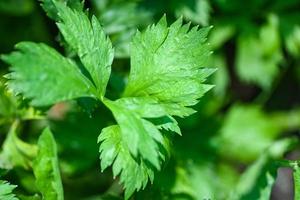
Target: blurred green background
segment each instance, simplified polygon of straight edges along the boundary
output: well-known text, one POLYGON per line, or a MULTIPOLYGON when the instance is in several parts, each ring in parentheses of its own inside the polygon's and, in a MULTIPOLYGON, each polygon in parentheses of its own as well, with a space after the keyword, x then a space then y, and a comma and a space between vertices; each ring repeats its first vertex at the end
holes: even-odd
MULTIPOLYGON (((300 126, 300 0, 295 0, 148 0, 86 0, 84 6, 99 19, 113 43, 116 55, 107 92, 110 98, 116 99, 122 91, 129 71, 129 43, 137 29, 142 30, 152 23, 156 23, 165 12, 169 23, 182 16, 186 22, 190 21, 195 25, 205 26, 214 25, 208 39, 214 52, 207 64, 207 67, 219 68, 209 81, 216 86, 204 96, 196 107, 197 113, 179 122, 183 135, 174 137, 170 159, 165 164, 162 171, 157 174, 155 182, 143 191, 136 193, 132 199, 185 199, 189 200, 218 199, 230 199, 231 194, 238 194, 240 199, 263 199, 261 190, 266 187, 265 173, 272 169, 273 160, 298 160, 300 156, 299 146, 300 126)), ((2 76, 8 72, 8 66, 0 61, 0 142, 1 146, 0 163, 2 178, 18 186, 15 192, 25 199, 34 194, 37 190, 33 186, 34 178, 24 157, 19 156, 22 150, 17 146, 19 142, 35 143, 42 128, 50 124, 58 146, 61 170, 66 199, 74 200, 119 199, 122 194, 122 189, 117 180, 112 178, 111 169, 100 173, 97 138, 102 128, 114 122, 110 112, 103 107, 95 107, 96 103, 86 99, 58 104, 50 108, 31 108, 26 101, 18 99, 5 89, 5 80, 2 76), (21 120, 17 138, 11 139, 6 136, 15 118, 21 120)), ((57 16, 55 12, 45 13, 38 0, 0 0, 0 54, 11 53, 15 44, 23 40, 47 43, 69 57, 73 56, 71 50, 65 49, 54 20, 57 16)), ((293 188, 292 169, 281 167, 272 190, 271 200, 292 200, 294 195, 293 188)), ((78 1, 68 0, 69 7, 76 8, 78 1)))

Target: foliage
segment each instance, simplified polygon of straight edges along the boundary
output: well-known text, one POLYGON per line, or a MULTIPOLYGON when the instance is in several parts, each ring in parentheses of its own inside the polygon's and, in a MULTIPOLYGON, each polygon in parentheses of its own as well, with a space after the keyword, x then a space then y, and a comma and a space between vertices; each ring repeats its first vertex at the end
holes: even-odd
POLYGON ((18 200, 12 192, 16 187, 15 185, 11 185, 6 181, 1 180, 0 183, 0 195, 1 199, 6 200, 18 200))
POLYGON ((63 190, 61 180, 58 163, 57 153, 55 141, 50 130, 49 129, 45 129, 39 138, 38 142, 38 146, 39 150, 33 164, 33 171, 36 178, 36 183, 37 187, 42 194, 43 199, 55 199, 60 200, 64 199, 63 196, 63 190))
POLYGON ((42 0, 38 1, 0 0, 0 54, 0 122, 0 199, 127 199, 189 199, 193 200, 214 199, 244 200, 282 198, 288 199, 289 193, 280 194, 280 169, 287 166, 293 174, 295 199, 299 199, 299 159, 298 155, 300 122, 300 59, 300 29, 299 0, 252 1, 248 2, 216 0, 159 1, 135 0, 42 0))

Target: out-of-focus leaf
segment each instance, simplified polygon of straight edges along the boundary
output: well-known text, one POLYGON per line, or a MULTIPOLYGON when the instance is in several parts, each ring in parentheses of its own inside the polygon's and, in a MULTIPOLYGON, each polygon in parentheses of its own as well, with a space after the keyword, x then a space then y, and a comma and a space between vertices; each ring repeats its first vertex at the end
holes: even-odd
POLYGON ((3 86, 1 81, 0 83, 0 116, 3 118, 0 118, 0 124, 3 122, 8 122, 14 119, 15 118, 19 118, 23 120, 43 119, 44 118, 41 112, 37 110, 32 107, 29 107, 21 104, 21 100, 16 96, 14 95, 3 86))
POLYGON ((41 200, 41 197, 37 194, 36 194, 32 196, 18 195, 18 197, 22 200, 41 200))
POLYGON ((279 21, 278 16, 272 14, 268 16, 268 19, 267 24, 261 27, 259 34, 262 50, 265 56, 267 56, 271 55, 275 53, 277 54, 280 53, 281 44, 280 40, 279 27, 279 21))
POLYGON ((9 15, 20 16, 25 15, 31 13, 34 9, 34 1, 32 0, 0 0, 0 13, 4 13, 9 15))
POLYGON ((33 168, 34 174, 36 178, 36 184, 44 199, 55 200, 64 200, 63 191, 63 187, 61 181, 57 155, 56 144, 52 134, 49 128, 46 128, 43 132, 39 138, 38 143, 38 153, 36 158, 34 162, 33 168))
POLYGON ((113 34, 125 31, 132 28, 136 28, 140 25, 149 22, 150 13, 146 11, 140 10, 138 8, 136 3, 128 2, 130 3, 124 3, 112 4, 114 5, 108 7, 101 12, 100 10, 99 21, 100 19, 103 24, 106 33, 109 34, 113 34))
POLYGON ((184 194, 188 195, 194 200, 213 199, 217 199, 217 192, 216 183, 217 179, 212 180, 211 178, 216 176, 212 163, 201 163, 197 164, 190 161, 190 163, 186 163, 185 167, 178 167, 176 170, 176 179, 175 184, 171 190, 172 195, 184 194))
POLYGON ((121 198, 116 196, 110 195, 101 195, 97 196, 94 196, 82 199, 85 200, 124 200, 121 198))
POLYGON ((3 116, 8 117, 12 115, 16 112, 16 102, 6 90, 1 81, 0 84, 0 116, 3 116))
POLYGON ((3 200, 18 200, 18 198, 12 193, 13 191, 17 186, 13 185, 11 185, 6 181, 0 180, 0 199, 3 200))
POLYGON ((234 26, 230 25, 226 25, 218 24, 214 26, 213 30, 210 35, 209 38, 209 42, 213 50, 217 50, 223 46, 225 42, 227 42, 234 34, 236 30, 235 30, 234 26))
POLYGON ((229 199, 236 200, 250 200, 252 199, 265 200, 270 198, 271 190, 271 189, 276 177, 276 170, 277 170, 272 164, 268 162, 268 157, 269 156, 263 155, 252 165, 248 168, 246 172, 242 175, 240 181, 237 186, 236 191, 234 191, 232 195, 229 199))
POLYGON ((255 199, 262 200, 270 199, 271 191, 277 175, 277 169, 278 167, 274 161, 274 159, 277 159, 283 155, 286 151, 290 149, 292 144, 296 143, 294 139, 285 139, 278 141, 268 148, 242 175, 237 185, 231 194, 228 200, 251 200, 255 199))
MULTIPOLYGON (((58 153, 60 157, 60 161, 61 171, 65 174, 70 176, 76 174, 81 173, 91 168, 93 164, 97 162, 99 156, 98 151, 98 146, 96 142, 99 132, 103 127, 105 122, 110 119, 104 118, 103 119, 103 115, 108 115, 102 110, 97 110, 93 112, 91 116, 76 107, 71 107, 68 105, 62 105, 55 109, 63 110, 64 109, 68 109, 63 113, 55 118, 53 113, 50 117, 50 126, 57 143, 58 149, 58 153), (69 107, 70 108, 63 108, 62 106, 69 107)), ((55 113, 55 110, 50 111, 55 113)))
POLYGON ((281 62, 282 58, 280 46, 280 39, 278 27, 278 20, 276 16, 270 15, 268 23, 261 28, 259 33, 259 37, 250 34, 240 35, 238 39, 238 50, 236 60, 236 69, 238 74, 241 79, 247 82, 256 84, 260 86, 264 89, 270 89, 274 80, 277 76, 279 72, 279 63, 281 62))
POLYGON ((298 5, 299 7, 299 1, 297 0, 275 0, 272 4, 272 9, 277 10, 277 12, 280 11, 285 11, 292 8, 297 8, 298 5))
POLYGON ((300 26, 298 25, 294 27, 292 31, 285 39, 286 46, 288 51, 294 56, 299 56, 300 54, 300 26))
POLYGON ((0 154, 0 167, 3 168, 11 169, 12 167, 21 166, 27 169, 31 167, 32 163, 32 161, 36 155, 37 151, 37 147, 34 145, 29 144, 24 142, 18 138, 17 133, 17 129, 19 122, 14 122, 16 123, 13 123, 9 132, 2 146, 2 150, 0 154))
POLYGON ((0 118, 0 124, 3 122, 9 122, 15 118, 19 118, 23 120, 43 119, 43 116, 41 112, 37 110, 32 107, 29 107, 21 104, 21 100, 14 95, 3 86, 1 81, 0 83, 0 116, 3 118, 0 118))
POLYGON ((298 165, 297 164, 294 168, 293 176, 294 180, 294 198, 295 200, 300 199, 300 169, 298 165))
MULTIPOLYGON (((185 135, 178 140, 175 140, 172 147, 172 155, 175 159, 168 162, 167 167, 163 169, 158 175, 154 183, 154 187, 158 188, 161 194, 161 198, 155 196, 151 199, 187 199, 192 200, 208 198, 215 199, 221 199, 226 195, 228 191, 226 187, 220 187, 227 183, 228 188, 233 187, 233 184, 229 185, 231 182, 220 178, 219 173, 224 173, 216 167, 218 162, 215 158, 215 152, 210 145, 211 135, 217 130, 219 125, 213 119, 201 120, 204 123, 202 123, 199 129, 190 129, 186 126, 184 130, 185 135), (226 189, 220 193, 219 189, 226 189)), ((151 186, 150 191, 155 190, 151 186)), ((148 195, 147 191, 144 192, 148 195)))
POLYGON ((215 0, 215 4, 218 8, 222 10, 223 13, 230 13, 228 14, 235 13, 239 13, 242 15, 250 16, 256 13, 254 12, 261 8, 261 4, 262 5, 266 2, 263 0, 255 0, 249 1, 246 5, 243 1, 235 0, 215 0))
POLYGON ((217 199, 226 199, 230 193, 230 192, 235 186, 239 180, 240 176, 240 174, 238 170, 234 166, 227 163, 225 163, 219 162, 216 167, 216 175, 217 181, 213 182, 216 184, 215 188, 217 188, 217 195, 217 199))
MULTIPOLYGON (((145 9, 139 8, 136 2, 131 2, 125 1, 127 2, 116 2, 108 3, 104 6, 99 6, 97 10, 98 15, 97 15, 103 26, 105 32, 110 35, 114 48, 115 46, 116 57, 121 58, 126 58, 130 56, 130 43, 132 38, 136 32, 137 29, 144 28, 147 23, 148 25, 151 21, 151 13, 145 9)), ((99 1, 94 2, 97 4, 99 1)))
POLYGON ((26 120, 38 120, 45 119, 45 117, 41 111, 36 109, 32 107, 19 107, 17 111, 18 118, 19 117, 21 118, 19 119, 26 120))
POLYGON ((236 160, 247 162, 255 160, 266 148, 270 146, 281 130, 280 125, 273 122, 272 119, 265 114, 263 112, 259 106, 247 106, 237 105, 232 107, 225 119, 219 138, 217 139, 218 143, 219 152, 224 156, 236 160))
POLYGON ((227 70, 227 66, 225 60, 224 61, 224 56, 220 55, 213 55, 210 60, 211 60, 210 65, 213 67, 218 67, 218 69, 212 76, 213 83, 215 86, 213 90, 214 93, 216 98, 222 99, 225 97, 227 88, 228 88, 229 84, 229 75, 227 70))
POLYGON ((174 0, 171 2, 175 5, 173 5, 175 8, 175 13, 177 17, 181 17, 182 16, 188 20, 189 20, 197 24, 199 24, 205 26, 209 25, 211 6, 209 0, 192 0, 178 1, 174 0))

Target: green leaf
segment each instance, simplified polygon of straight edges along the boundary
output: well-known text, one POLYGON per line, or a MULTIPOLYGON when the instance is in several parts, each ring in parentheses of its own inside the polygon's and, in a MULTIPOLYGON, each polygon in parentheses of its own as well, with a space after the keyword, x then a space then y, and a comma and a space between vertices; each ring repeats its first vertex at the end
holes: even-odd
POLYGON ((198 163, 191 162, 186 164, 183 166, 176 166, 176 180, 174 185, 171 190, 171 193, 174 195, 179 194, 177 195, 184 194, 188 195, 194 200, 213 199, 217 199, 216 185, 217 179, 210 178, 216 176, 213 164, 208 162, 204 162, 200 164, 198 163))
POLYGON ((238 41, 238 51, 236 65, 238 74, 241 79, 246 82, 250 83, 254 83, 266 89, 270 88, 272 84, 274 79, 279 71, 277 64, 280 59, 276 53, 271 57, 265 59, 262 49, 260 41, 253 37, 247 36, 241 36, 238 41))
POLYGON ((106 8, 99 10, 100 15, 99 18, 103 24, 106 33, 109 34, 114 34, 122 32, 126 32, 132 28, 137 28, 138 26, 146 23, 149 22, 150 12, 148 11, 139 9, 137 3, 135 2, 131 2, 123 1, 125 2, 110 3, 113 5, 107 6, 106 7, 106 8))
POLYGON ((285 37, 285 41, 287 49, 291 55, 295 56, 296 57, 300 55, 300 26, 298 25, 296 25, 290 33, 285 37))
POLYGON ((16 107, 17 107, 15 99, 13 99, 4 86, 4 85, 0 80, 0 116, 3 116, 8 117, 13 115, 16 111, 16 107))
POLYGON ((261 200, 265 200, 270 198, 271 190, 276 178, 277 174, 277 168, 274 167, 269 161, 269 160, 268 156, 264 155, 263 155, 252 165, 248 168, 246 172, 242 175, 235 192, 233 192, 233 196, 232 196, 228 199, 237 200, 249 200, 254 199, 261 200))
POLYGON ((187 116, 195 112, 191 109, 187 108, 177 111, 181 108, 175 104, 162 104, 150 97, 127 97, 116 100, 115 103, 118 105, 133 113, 137 114, 139 117, 151 120, 151 122, 155 124, 159 129, 171 130, 181 135, 181 132, 177 122, 171 115, 179 116, 182 117, 187 116))
MULTIPOLYGON (((123 148, 127 149, 129 158, 147 163, 160 170, 161 161, 165 159, 165 154, 168 150, 168 143, 159 129, 164 129, 174 131, 180 134, 180 130, 175 119, 171 116, 178 116, 183 117, 188 116, 195 112, 193 109, 188 107, 196 104, 201 96, 211 88, 211 86, 203 84, 206 78, 216 70, 202 67, 210 53, 208 46, 205 42, 209 28, 198 30, 197 26, 189 30, 189 24, 182 26, 182 18, 169 27, 167 27, 166 19, 164 16, 157 25, 150 26, 144 33, 138 32, 134 38, 131 47, 131 69, 127 86, 124 93, 124 97, 115 101, 104 100, 104 104, 111 110, 118 124, 120 138, 123 148)), ((110 165, 116 157, 117 153, 109 149, 109 145, 105 145, 99 148, 106 153, 101 155, 102 169, 110 165)), ((134 179, 130 182, 129 175, 124 177, 124 181, 120 175, 126 189, 126 194, 131 194, 135 189, 139 190, 141 187, 141 181, 134 179)), ((114 167, 118 166, 118 171, 127 168, 123 156, 117 161, 115 161, 114 167), (120 165, 116 165, 119 161, 120 165)), ((143 171, 143 165, 136 165, 136 168, 143 171)), ((108 132, 116 132, 115 128, 111 128, 108 132)))
POLYGON ((3 200, 18 200, 18 198, 11 192, 18 186, 12 185, 11 185, 6 181, 0 180, 0 199, 3 200))
MULTIPOLYGON (((111 36, 112 42, 115 49, 115 57, 120 58, 120 57, 127 58, 130 56, 130 43, 132 38, 136 32, 137 28, 143 27, 151 22, 151 12, 145 9, 140 8, 137 2, 123 1, 110 1, 107 5, 102 7, 98 6, 97 13, 99 13, 97 16, 104 28, 105 32, 111 36)), ((101 4, 98 0, 93 4, 101 4)))
POLYGON ((22 16, 30 14, 34 9, 35 7, 34 1, 30 0, 21 0, 23 1, 15 0, 10 0, 8 1, 0 1, 0 12, 4 14, 7 14, 15 16, 22 16))
POLYGON ((103 170, 114 163, 113 165, 114 177, 121 173, 120 180, 124 185, 126 199, 135 191, 145 187, 149 178, 152 182, 154 177, 153 168, 160 169, 161 161, 165 160, 166 152, 167 154, 169 149, 167 140, 158 129, 164 129, 174 131, 180 134, 180 130, 176 122, 168 113, 167 107, 163 106, 153 99, 148 97, 128 97, 126 98, 122 98, 115 101, 105 100, 104 102, 107 107, 109 107, 116 119, 118 125, 108 127, 102 130, 98 141, 101 142, 100 149, 101 168, 103 170), (168 118, 168 120, 157 120, 155 124, 151 120, 161 118, 168 118))
POLYGON ((102 109, 92 113, 92 116, 82 111, 82 109, 78 106, 67 104, 62 105, 57 105, 57 107, 53 107, 48 113, 49 124, 52 132, 56 140, 57 146, 62 147, 59 152, 60 164, 61 172, 66 176, 72 176, 77 175, 84 172, 94 166, 95 162, 99 160, 98 151, 99 147, 95 140, 99 134, 99 130, 101 130, 105 125, 107 120, 111 119, 103 117, 108 115, 102 109), (55 117, 54 113, 59 110, 65 110, 65 113, 63 115, 63 119, 55 117))
POLYGON ((213 66, 218 66, 218 68, 217 72, 213 74, 212 78, 213 82, 215 85, 215 87, 213 91, 215 95, 215 97, 221 100, 227 95, 227 91, 229 84, 230 80, 227 66, 225 59, 226 58, 222 55, 220 55, 214 54, 210 59, 213 66))
POLYGON ((155 125, 142 117, 150 117, 154 115, 158 115, 164 112, 158 107, 153 106, 149 108, 142 108, 142 106, 146 106, 146 100, 143 102, 136 102, 133 100, 141 100, 139 99, 134 99, 124 98, 116 101, 115 102, 107 100, 104 103, 109 107, 116 119, 120 127, 122 138, 123 143, 127 146, 131 154, 135 157, 141 156, 144 159, 148 161, 152 164, 158 169, 160 169, 160 163, 159 144, 163 145, 164 141, 163 136, 155 125), (149 113, 150 109, 153 109, 153 113, 149 113), (141 103, 145 103, 144 105, 141 103))
POLYGON ((58 21, 59 20, 58 11, 56 7, 54 2, 65 2, 70 8, 75 9, 79 11, 82 11, 84 6, 83 1, 77 0, 39 0, 41 1, 41 5, 42 7, 50 18, 56 21, 58 21))
POLYGON ((20 139, 18 138, 17 133, 17 129, 19 124, 18 120, 12 124, 12 125, 8 134, 2 146, 2 150, 0 154, 0 168, 9 169, 10 169, 17 166, 25 167, 23 168, 28 169, 30 168, 32 164, 32 160, 33 160, 37 153, 37 147, 34 145, 29 144, 24 142, 20 139))
POLYGON ((187 20, 191 20, 192 22, 206 26, 209 24, 211 8, 209 0, 203 0, 183 1, 176 1, 176 0, 171 3, 175 4, 176 8, 175 12, 177 16, 184 16, 187 20))
POLYGON ((145 32, 138 32, 133 39, 131 46, 131 68, 127 87, 126 87, 124 96, 150 96, 162 103, 178 105, 180 111, 185 109, 185 106, 191 106, 195 105, 200 97, 213 86, 202 84, 208 76, 216 70, 202 67, 211 53, 206 42, 206 37, 210 28, 205 28, 198 30, 197 26, 189 30, 189 24, 182 25, 182 19, 178 20, 169 27, 167 25, 166 18, 164 17, 155 25, 149 26, 145 32))
POLYGON ((94 97, 95 95, 95 90, 92 84, 80 71, 74 62, 62 56, 55 50, 44 44, 37 44, 29 42, 21 42, 15 46, 19 50, 4 56, 1 58, 6 62, 11 65, 11 73, 7 75, 9 88, 13 90, 16 94, 21 93, 27 98, 31 99, 31 104, 37 106, 44 106, 53 104, 57 102, 63 101, 85 96, 94 97))
POLYGON ((79 57, 82 63, 88 72, 91 77, 93 82, 97 89, 98 94, 102 97, 104 96, 107 84, 110 74, 111 70, 111 66, 113 59, 113 52, 112 45, 110 41, 106 36, 99 22, 95 16, 92 17, 91 22, 84 11, 79 11, 73 10, 62 3, 57 2, 55 4, 58 10, 58 14, 60 19, 58 26, 64 38, 70 47, 75 50, 79 57))
POLYGON ((274 123, 273 119, 264 113, 259 106, 249 106, 237 105, 232 107, 225 118, 224 124, 221 130, 221 133, 218 137, 219 151, 222 155, 230 158, 236 160, 247 163, 247 162, 254 161, 265 149, 269 147, 281 131, 280 124, 274 123))
POLYGON ((294 179, 294 199, 297 200, 295 199, 300 199, 300 174, 299 163, 298 165, 294 167, 293 177, 294 179))
POLYGON ((98 139, 98 142, 101 142, 100 148, 100 152, 101 166, 102 170, 113 164, 113 172, 114 176, 120 175, 120 182, 124 184, 125 192, 125 199, 129 199, 135 190, 138 190, 145 187, 149 179, 153 182, 154 176, 154 171, 141 159, 134 159, 131 155, 128 146, 124 141, 123 135, 121 134, 121 130, 118 125, 114 125, 103 129, 98 139))
POLYGON ((209 37, 209 43, 211 44, 211 48, 215 50, 217 50, 223 47, 226 42, 231 38, 232 38, 236 31, 234 26, 229 24, 217 24, 214 28, 212 32, 209 37))
POLYGON ((59 169, 57 153, 56 144, 52 134, 49 128, 46 128, 43 132, 39 138, 38 143, 38 148, 39 148, 37 157, 34 162, 33 168, 34 174, 36 178, 36 184, 44 199, 55 200, 64 200, 63 193, 63 189, 59 169))
POLYGON ((251 200, 255 199, 262 200, 270 199, 271 191, 277 175, 277 170, 279 166, 275 162, 274 160, 279 158, 295 144, 296 140, 288 138, 290 139, 283 139, 276 142, 265 151, 253 164, 249 166, 247 170, 242 174, 238 183, 228 199, 231 200, 251 200))
POLYGON ((236 66, 237 72, 240 78, 246 82, 252 83, 256 84, 264 89, 270 89, 274 80, 279 73, 279 64, 282 60, 282 56, 280 44, 280 37, 278 27, 278 19, 274 16, 270 16, 268 24, 264 25, 261 29, 259 33, 259 38, 254 35, 243 35, 239 36, 238 43, 238 52, 236 60, 236 66))

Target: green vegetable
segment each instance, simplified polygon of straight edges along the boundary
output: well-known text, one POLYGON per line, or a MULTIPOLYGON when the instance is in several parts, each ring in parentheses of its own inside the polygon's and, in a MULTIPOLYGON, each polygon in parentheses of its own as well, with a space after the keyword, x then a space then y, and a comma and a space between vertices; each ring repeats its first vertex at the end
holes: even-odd
POLYGON ((278 193, 286 192, 287 196, 280 195, 279 199, 299 198, 299 161, 296 157, 299 144, 300 116, 299 97, 300 70, 299 49, 300 23, 299 0, 275 0, 271 3, 266 0, 253 0, 246 3, 238 0, 187 0, 183 1, 139 0, 0 0, 0 51, 1 55, 0 68, 0 178, 0 199, 45 200, 73 199, 92 200, 106 199, 163 200, 201 200, 205 199, 230 200, 265 200, 278 197, 278 193), (292 186, 291 176, 282 176, 282 167, 293 169, 294 193, 292 186), (213 91, 205 93, 214 87, 213 91))
POLYGON ((18 186, 12 185, 11 185, 6 181, 0 180, 0 199, 3 200, 18 200, 18 198, 11 192, 18 186))
POLYGON ((295 191, 294 199, 299 199, 300 197, 300 172, 298 164, 299 165, 298 163, 295 167, 294 165, 294 171, 293 175, 294 179, 294 193, 295 191))
POLYGON ((31 104, 37 106, 47 106, 57 102, 68 100, 84 96, 95 96, 96 94, 94 87, 88 79, 82 75, 79 69, 73 61, 62 56, 55 50, 44 44, 38 44, 30 42, 22 42, 15 46, 19 50, 7 56, 2 57, 3 60, 12 65, 12 72, 6 76, 11 80, 8 83, 9 87, 16 93, 21 93, 28 98, 32 99, 31 104))
POLYGON ((32 161, 34 157, 35 157, 37 153, 37 149, 35 145, 29 144, 21 140, 17 135, 17 130, 19 123, 19 121, 15 121, 12 125, 8 134, 5 141, 4 141, 2 150, 0 154, 0 168, 6 169, 10 169, 14 167, 21 166, 27 169, 29 169, 32 165, 32 161))
POLYGON ((280 165, 277 165, 274 160, 281 156, 292 147, 295 143, 295 139, 285 139, 276 142, 271 146, 263 153, 261 155, 242 175, 236 187, 232 192, 230 197, 227 199, 234 200, 250 200, 252 199, 265 200, 270 198, 272 187, 275 181, 277 174, 277 170, 280 165))
MULTIPOLYGON (((204 67, 205 62, 211 53, 206 42, 208 32, 210 28, 199 29, 197 25, 190 29, 190 24, 183 25, 180 18, 168 28, 165 15, 156 25, 149 26, 145 32, 139 32, 132 38, 131 53, 131 69, 127 84, 122 98, 112 101, 104 97, 107 84, 110 75, 113 56, 112 46, 109 39, 105 36, 104 32, 97 19, 93 16, 91 21, 83 11, 73 10, 62 3, 54 1, 54 5, 58 11, 58 27, 68 45, 79 56, 82 66, 69 59, 64 57, 53 49, 44 44, 27 43, 21 43, 16 46, 18 50, 9 55, 3 56, 3 60, 12 65, 11 73, 7 75, 9 88, 31 100, 31 104, 37 106, 47 106, 58 102, 85 97, 91 97, 104 103, 112 112, 118 124, 104 129, 99 138, 102 170, 113 163, 114 175, 121 175, 120 182, 124 184, 126 200, 130 197, 134 191, 145 187, 148 181, 148 176, 152 182, 155 170, 160 170, 162 162, 168 149, 168 141, 160 129, 175 131, 180 134, 180 129, 173 116, 187 117, 196 111, 189 107, 197 104, 199 100, 212 86, 204 83, 207 77, 213 73, 214 69, 204 67), (151 119, 162 119, 155 124, 151 119), (108 138, 108 135, 116 135, 108 138)), ((43 190, 43 181, 36 172, 39 184, 44 195, 52 195, 43 190)), ((59 199, 62 192, 56 192, 59 199)), ((40 154, 37 158, 42 159, 40 154)))
POLYGON ((96 87, 98 96, 104 97, 106 87, 110 76, 112 60, 113 60, 113 52, 110 40, 106 36, 99 22, 95 16, 92 17, 91 22, 84 12, 77 12, 69 8, 62 4, 57 3, 58 13, 60 19, 58 25, 59 29, 69 46, 76 52, 96 87))
POLYGON ((36 178, 36 185, 38 189, 41 193, 44 199, 55 200, 64 200, 63 190, 59 168, 57 153, 57 149, 55 141, 53 136, 49 128, 46 128, 43 132, 39 138, 38 143, 38 153, 36 158, 34 162, 33 168, 34 174, 36 178))

